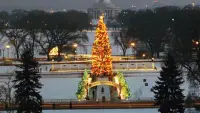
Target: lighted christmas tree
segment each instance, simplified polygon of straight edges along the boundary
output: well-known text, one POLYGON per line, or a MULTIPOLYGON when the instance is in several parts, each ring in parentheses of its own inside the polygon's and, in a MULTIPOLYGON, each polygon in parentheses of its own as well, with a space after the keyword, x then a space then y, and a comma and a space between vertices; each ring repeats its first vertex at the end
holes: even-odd
POLYGON ((112 63, 111 52, 111 48, 109 39, 107 31, 107 28, 104 22, 104 15, 103 15, 101 16, 100 17, 99 22, 97 27, 95 36, 95 40, 93 44, 92 53, 92 67, 91 71, 92 75, 99 76, 104 75, 108 76, 112 75, 112 63))

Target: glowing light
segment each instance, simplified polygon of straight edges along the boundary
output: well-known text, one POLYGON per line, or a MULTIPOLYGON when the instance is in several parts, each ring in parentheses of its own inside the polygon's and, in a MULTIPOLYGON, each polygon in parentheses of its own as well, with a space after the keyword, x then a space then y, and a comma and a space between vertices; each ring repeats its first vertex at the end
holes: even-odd
POLYGON ((193 8, 195 5, 194 1, 192 4, 193 8))
POLYGON ((145 54, 141 55, 144 57, 147 55, 145 54))
POLYGON ((132 45, 130 46, 135 47, 135 43, 134 42, 130 44, 132 45))
POLYGON ((9 49, 10 47, 10 45, 5 45, 7 46, 5 47, 9 49))
POLYGON ((88 78, 88 83, 89 85, 92 81, 92 78, 88 78))
POLYGON ((49 53, 49 55, 58 55, 58 47, 54 47, 49 53))
POLYGON ((54 10, 50 10, 50 13, 54 13, 54 10))
POLYGON ((116 84, 119 84, 118 78, 116 77, 114 77, 116 84))
POLYGON ((79 45, 75 43, 73 46, 75 48, 79 47, 77 46, 79 45))
POLYGON ((196 41, 195 44, 198 45, 199 45, 199 41, 196 41))
POLYGON ((100 16, 100 20, 101 20, 105 17, 102 16, 100 16))

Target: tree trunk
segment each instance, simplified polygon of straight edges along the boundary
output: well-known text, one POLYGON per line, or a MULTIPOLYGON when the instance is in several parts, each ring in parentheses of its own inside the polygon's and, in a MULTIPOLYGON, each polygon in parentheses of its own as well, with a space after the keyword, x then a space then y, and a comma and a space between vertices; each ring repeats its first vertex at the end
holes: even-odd
POLYGON ((47 60, 50 61, 50 55, 49 54, 51 50, 49 47, 48 50, 46 54, 47 54, 47 60))
POLYGON ((123 55, 124 56, 126 56, 126 49, 122 49, 123 55))
POLYGON ((154 52, 151 46, 150 49, 151 55, 150 56, 151 58, 154 57, 154 52))
POLYGON ((61 57, 62 47, 63 46, 58 46, 58 57, 61 57))
POLYGON ((16 49, 17 60, 18 58, 19 60, 20 55, 19 57, 19 49, 16 49))
POLYGON ((58 59, 56 60, 61 61, 62 59, 62 55, 61 57, 62 50, 62 46, 58 46, 58 59))
POLYGON ((156 52, 157 56, 157 58, 160 58, 159 52, 156 52))

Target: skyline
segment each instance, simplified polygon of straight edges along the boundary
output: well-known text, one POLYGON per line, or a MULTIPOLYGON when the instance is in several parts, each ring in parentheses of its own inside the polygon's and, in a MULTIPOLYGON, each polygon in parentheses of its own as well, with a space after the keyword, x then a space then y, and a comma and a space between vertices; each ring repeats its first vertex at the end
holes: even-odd
MULTIPOLYGON (((57 9, 59 10, 64 9, 68 10, 71 9, 82 10, 86 11, 88 9, 86 8, 92 7, 92 5, 98 0, 83 0, 86 2, 80 2, 80 0, 72 0, 74 1, 68 0, 0 0, 0 10, 7 10, 5 11, 16 9, 37 9, 47 10, 50 9, 57 9)), ((127 9, 133 7, 131 6, 136 6, 138 9, 145 8, 146 5, 151 6, 153 5, 154 1, 152 0, 126 0, 126 2, 125 2, 121 0, 111 0, 113 4, 114 4, 122 9, 127 9)), ((156 0, 162 4, 167 5, 176 5, 181 6, 193 3, 193 2, 196 4, 200 4, 200 0, 181 0, 181 3, 180 0, 156 0)))

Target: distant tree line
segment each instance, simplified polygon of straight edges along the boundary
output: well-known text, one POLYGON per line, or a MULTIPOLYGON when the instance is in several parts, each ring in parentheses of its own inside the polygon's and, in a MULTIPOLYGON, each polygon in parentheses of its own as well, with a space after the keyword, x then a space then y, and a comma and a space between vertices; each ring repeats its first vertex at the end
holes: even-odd
MULTIPOLYGON (((148 53, 150 57, 155 57, 159 58, 159 52, 163 52, 167 47, 167 50, 171 48, 175 49, 182 53, 178 55, 187 55, 187 57, 192 57, 193 47, 196 47, 197 41, 199 41, 200 27, 200 22, 199 24, 200 18, 200 6, 196 6, 188 5, 184 7, 170 6, 166 6, 153 9, 144 9, 136 11, 130 10, 122 10, 120 14, 118 15, 117 20, 119 24, 120 22, 122 28, 121 33, 115 33, 114 38, 114 39, 119 40, 119 39, 123 41, 123 38, 126 38, 126 41, 122 42, 126 45, 125 43, 129 42, 129 48, 131 42, 135 42, 139 41, 143 43, 146 47, 149 53, 148 53), (118 34, 117 36, 116 38, 116 34, 118 34), (119 35, 122 34, 124 35, 119 35)), ((115 43, 121 47, 122 47, 119 43, 115 43)), ((137 49, 137 45, 136 43, 136 47, 137 49)))
POLYGON ((51 49, 57 46, 58 48, 58 56, 61 56, 61 54, 64 48, 67 48, 68 53, 69 52, 73 49, 71 45, 74 43, 80 44, 78 43, 84 42, 88 40, 86 33, 82 32, 82 30, 90 28, 90 21, 91 21, 90 17, 87 13, 79 11, 73 10, 72 10, 65 12, 61 12, 49 13, 44 11, 38 10, 36 10, 28 11, 20 9, 16 9, 18 10, 14 10, 10 13, 4 11, 0 12, 0 31, 1 35, 0 39, 2 40, 5 35, 8 39, 9 43, 10 44, 15 48, 16 56, 18 59, 20 55, 20 50, 26 42, 32 43, 33 47, 33 49, 37 47, 41 47, 43 51, 46 55, 47 53, 47 58, 50 59, 49 53, 51 49))

